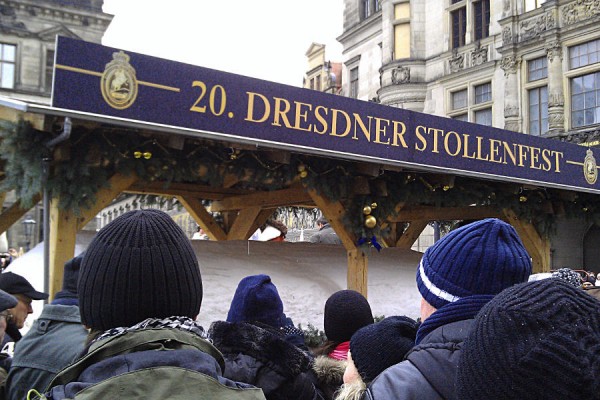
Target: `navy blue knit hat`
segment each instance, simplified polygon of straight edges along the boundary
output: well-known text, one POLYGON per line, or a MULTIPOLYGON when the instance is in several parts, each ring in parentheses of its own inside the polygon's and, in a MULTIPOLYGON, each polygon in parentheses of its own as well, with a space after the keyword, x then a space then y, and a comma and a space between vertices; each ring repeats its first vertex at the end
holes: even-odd
POLYGON ((147 209, 127 212, 111 222, 98 232, 88 247, 82 260, 78 287, 78 291, 82 323, 91 328, 98 330, 105 330, 116 327, 128 327, 148 318, 163 318, 173 316, 183 316, 195 318, 200 310, 203 292, 201 276, 197 259, 189 240, 181 229, 168 214, 158 210, 147 209))
POLYGON ((456 386, 458 400, 485 399, 527 400, 560 399, 600 399, 600 301, 559 278, 550 278, 513 286, 498 295, 482 308, 476 318, 464 343, 458 367, 456 386))
POLYGON ((359 329, 374 322, 370 305, 365 297, 359 292, 352 290, 340 290, 331 295, 326 301, 324 311, 324 331, 328 340, 336 342, 342 342, 349 341, 353 334, 359 329))
POLYGON ((363 381, 368 384, 383 371, 389 367, 402 361, 407 353, 411 350, 415 343, 415 338, 418 326, 417 322, 407 316, 392 316, 384 319, 379 322, 368 325, 355 332, 350 341, 350 351, 352 359, 363 381))
POLYGON ((239 283, 231 303, 227 318, 227 322, 259 322, 275 328, 279 328, 285 325, 285 316, 283 312, 283 304, 276 287, 272 282, 268 275, 261 274, 245 277, 239 283))
POLYGON ((417 271, 417 287, 423 298, 436 309, 465 297, 476 295, 494 295, 515 284, 527 281, 532 269, 530 257, 513 227, 505 222, 494 218, 490 218, 471 223, 450 232, 425 251, 417 271))

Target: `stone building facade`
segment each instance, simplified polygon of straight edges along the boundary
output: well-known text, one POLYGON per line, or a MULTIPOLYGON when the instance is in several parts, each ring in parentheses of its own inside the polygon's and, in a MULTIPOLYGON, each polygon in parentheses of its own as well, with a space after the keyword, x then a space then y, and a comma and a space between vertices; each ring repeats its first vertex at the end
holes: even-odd
MULTIPOLYGON (((344 49, 342 95, 375 101, 387 105, 502 128, 518 132, 591 146, 600 145, 600 1, 591 0, 344 0, 344 31, 338 38, 344 49)), ((599 270, 594 264, 600 255, 599 247, 587 245, 600 240, 599 227, 579 221, 559 221, 557 232, 552 241, 552 267, 571 266, 599 270)))
MULTIPOLYGON (((0 0, 0 96, 32 103, 50 105, 56 36, 59 35, 99 43, 112 20, 112 16, 104 13, 102 9, 103 0, 0 0)), ((8 230, 6 241, 0 240, 0 252, 7 250, 2 247, 24 247, 28 241, 33 246, 41 240, 43 210, 38 204, 22 220, 36 221, 33 237, 25 239, 24 226, 20 220, 8 230)), ((14 194, 8 192, 3 206, 8 206, 15 201, 14 194)))

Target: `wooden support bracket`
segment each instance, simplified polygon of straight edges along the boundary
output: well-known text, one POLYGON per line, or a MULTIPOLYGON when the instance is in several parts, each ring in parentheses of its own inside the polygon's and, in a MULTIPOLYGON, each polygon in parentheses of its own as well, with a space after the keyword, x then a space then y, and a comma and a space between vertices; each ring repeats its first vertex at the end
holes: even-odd
POLYGON ((188 196, 175 196, 178 200, 186 209, 198 224, 204 230, 211 240, 227 240, 227 235, 206 209, 200 200, 194 197, 188 196))

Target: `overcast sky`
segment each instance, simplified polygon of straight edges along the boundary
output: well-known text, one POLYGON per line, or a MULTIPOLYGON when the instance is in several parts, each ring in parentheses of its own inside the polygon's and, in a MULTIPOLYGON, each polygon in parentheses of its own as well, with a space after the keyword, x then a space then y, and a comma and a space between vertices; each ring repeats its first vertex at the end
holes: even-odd
POLYGON ((341 61, 341 46, 335 39, 342 34, 343 0, 305 0, 298 2, 279 0, 238 0, 218 1, 196 0, 104 0, 104 11, 115 16, 103 39, 102 44, 132 51, 295 86, 301 86, 303 77, 308 68, 305 53, 313 42, 326 44, 327 51, 326 58, 332 61, 341 61))

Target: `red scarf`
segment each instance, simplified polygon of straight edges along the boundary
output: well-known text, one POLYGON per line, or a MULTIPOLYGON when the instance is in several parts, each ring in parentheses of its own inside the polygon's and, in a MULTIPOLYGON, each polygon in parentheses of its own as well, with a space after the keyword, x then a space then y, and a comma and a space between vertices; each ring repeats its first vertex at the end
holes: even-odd
POLYGON ((346 341, 339 344, 333 351, 328 354, 329 357, 338 360, 347 360, 347 357, 349 349, 350 342, 346 341))

